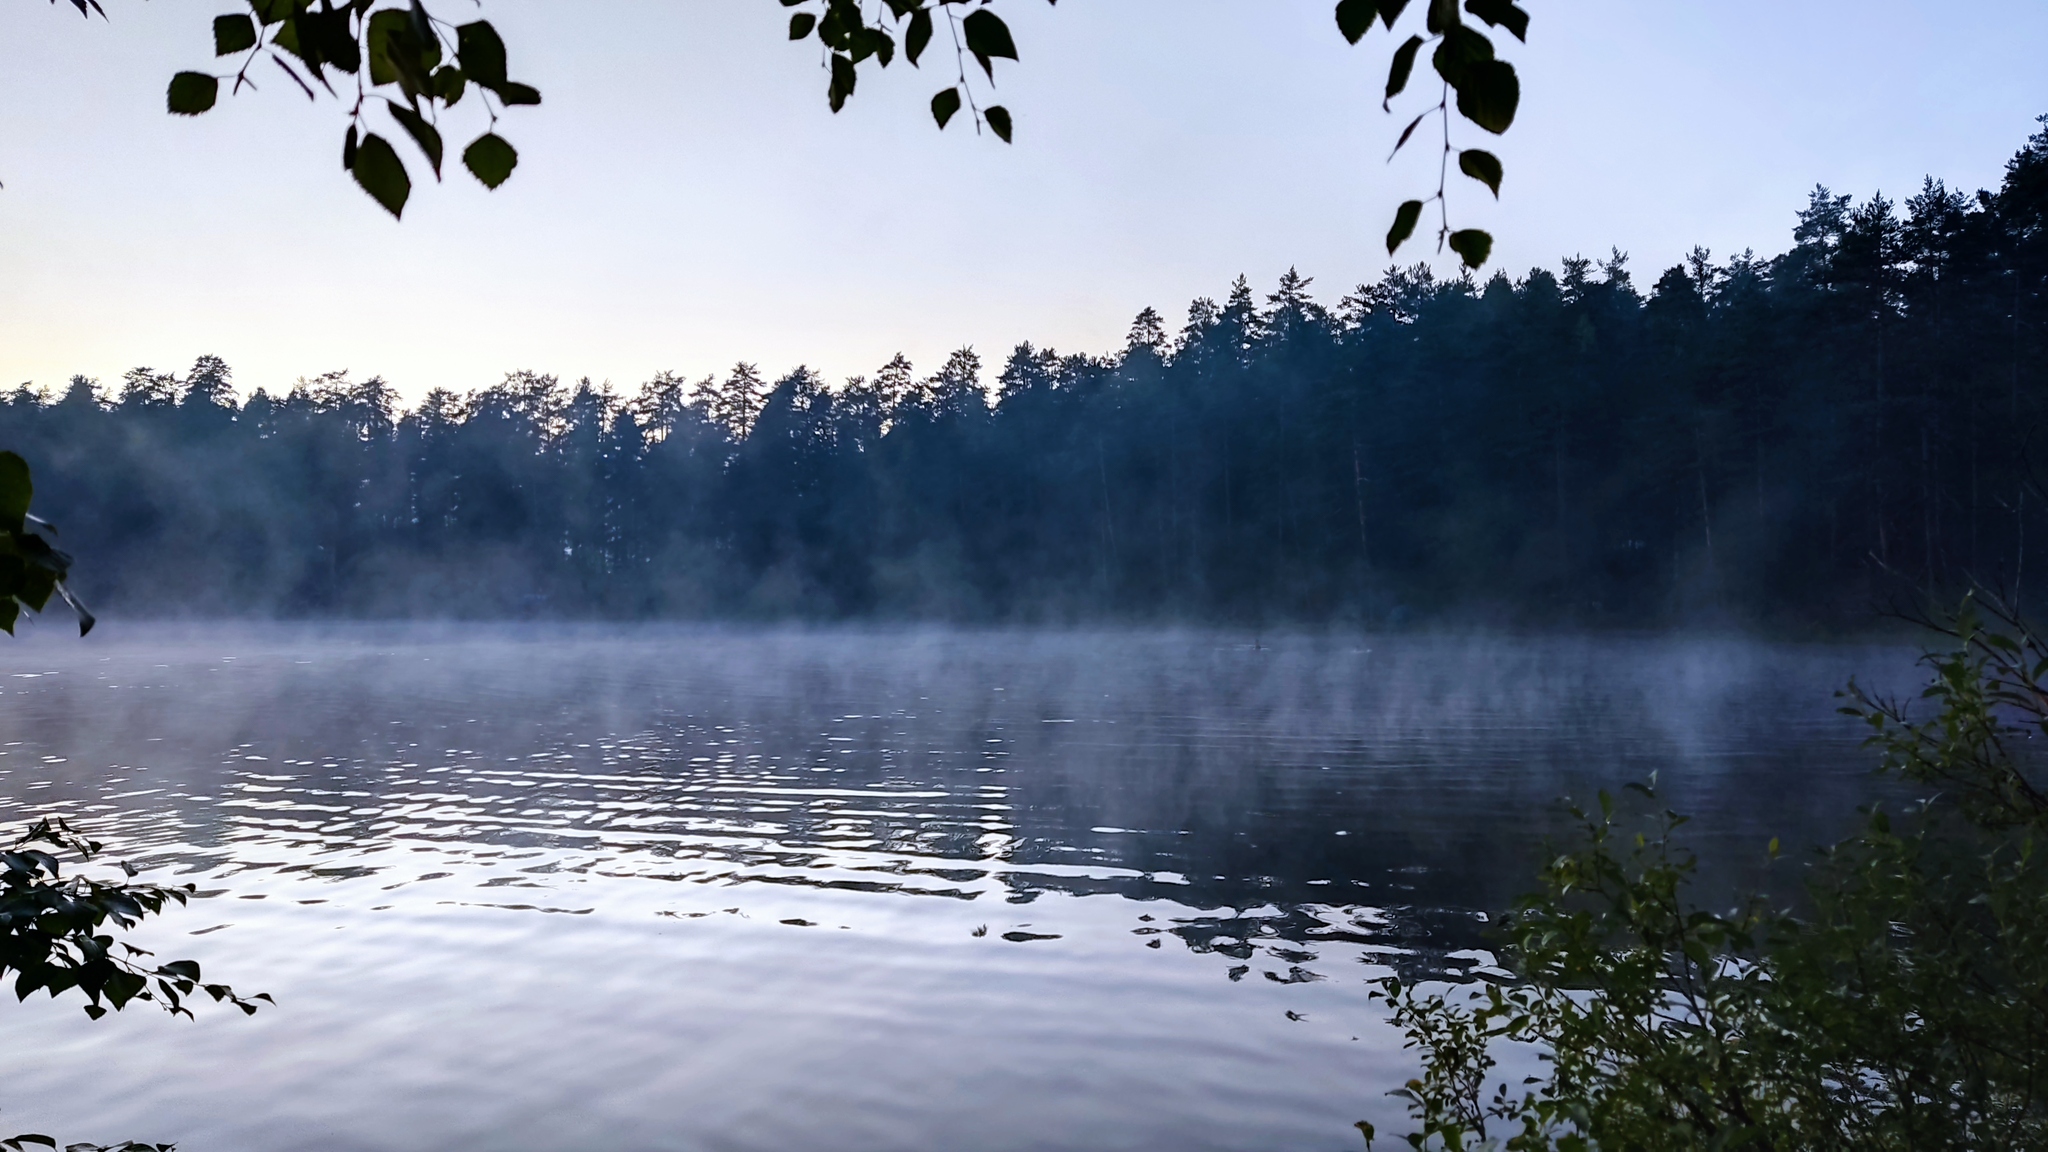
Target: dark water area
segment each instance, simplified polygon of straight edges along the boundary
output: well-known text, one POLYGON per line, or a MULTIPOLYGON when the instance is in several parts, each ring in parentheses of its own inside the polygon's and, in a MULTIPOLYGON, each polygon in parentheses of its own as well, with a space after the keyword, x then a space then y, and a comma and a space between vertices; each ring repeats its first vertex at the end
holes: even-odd
MULTIPOLYGON (((918 630, 125 625, 81 643, 46 635, 4 649, 0 819, 71 816, 161 879, 196 882, 203 896, 150 928, 146 943, 280 1001, 251 1020, 206 1011, 195 1024, 132 1012, 93 1025, 68 1003, 7 1009, 0 1126, 83 1139, 166 1139, 192 1150, 470 1148, 824 1149, 1352 1147, 1354 1119, 1397 1120, 1384 1091, 1409 1075, 1366 984, 1391 969, 1454 974, 1484 959, 1485 915, 1524 887, 1543 840, 1567 829, 1556 800, 1656 774, 1710 856, 1756 862, 1773 835, 1792 847, 1838 836, 1874 791, 1870 755, 1831 694, 1851 676, 1893 688, 1913 683, 1909 650, 1718 639, 918 630)), ((1754 882, 1743 863, 1711 882, 1754 882)))

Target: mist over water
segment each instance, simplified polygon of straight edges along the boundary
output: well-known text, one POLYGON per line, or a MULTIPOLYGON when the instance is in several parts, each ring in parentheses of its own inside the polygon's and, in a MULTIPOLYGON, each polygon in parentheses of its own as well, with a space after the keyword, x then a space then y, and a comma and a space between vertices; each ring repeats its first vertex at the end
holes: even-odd
POLYGON ((154 925, 142 942, 280 1002, 250 1020, 210 1011, 195 1024, 130 1013, 89 1026, 69 1003, 12 1009, 0 1073, 0 1128, 177 1142, 188 1149, 609 1148, 822 1149, 1351 1147, 1351 1120, 1395 1118, 1383 1091, 1409 1073, 1364 983, 1389 969, 1459 971, 1485 943, 1483 914, 1524 887, 1542 837, 1565 827, 1554 800, 1659 774, 1664 793, 1721 855, 1832 839, 1872 790, 1870 758, 1830 694, 1852 675, 1885 687, 1910 685, 1910 651, 1711 639, 1037 631, 491 626, 127 626, 82 643, 47 635, 5 650, 0 819, 71 816, 163 881, 194 881, 204 896, 154 925))

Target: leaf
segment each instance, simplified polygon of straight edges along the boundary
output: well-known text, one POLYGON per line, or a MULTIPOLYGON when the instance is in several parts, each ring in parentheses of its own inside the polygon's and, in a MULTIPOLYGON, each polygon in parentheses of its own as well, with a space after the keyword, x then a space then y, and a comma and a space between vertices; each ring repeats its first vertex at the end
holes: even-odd
POLYGON ((344 170, 352 170, 358 147, 358 128, 352 123, 345 135, 342 163, 344 170))
POLYGON ((1399 206, 1394 222, 1387 235, 1386 240, 1387 249, 1390 256, 1398 249, 1401 244, 1411 237, 1419 219, 1423 204, 1421 200, 1409 200, 1399 206))
POLYGON ((1520 41, 1525 42, 1529 16, 1511 0, 1466 0, 1465 9, 1473 15, 1491 26, 1504 27, 1520 41))
POLYGON ((1505 61, 1487 60, 1474 65, 1461 85, 1456 85, 1458 111, 1467 119, 1496 135, 1504 133, 1513 123, 1519 104, 1519 82, 1513 67, 1505 61))
POLYGON ((457 56, 465 76, 484 86, 494 88, 507 83, 505 47, 502 40, 487 21, 478 21, 457 27, 457 56))
POLYGON ((1339 0, 1335 9, 1335 18, 1340 32, 1348 42, 1355 45, 1369 30, 1373 21, 1379 14, 1377 0, 1339 0))
POLYGON ((1470 149, 1459 152, 1458 162, 1460 170, 1466 175, 1487 185, 1498 198, 1503 171, 1500 161, 1490 153, 1482 150, 1470 149))
POLYGON ((992 59, 999 57, 1017 61, 1018 57, 1010 31, 1002 20, 987 8, 978 8, 963 19, 961 26, 967 49, 983 67, 992 82, 993 78, 992 59))
POLYGON ((854 90, 857 82, 857 71, 851 58, 834 52, 831 57, 828 102, 833 113, 839 112, 854 90))
POLYGON ((990 127, 1003 142, 1010 143, 1012 139, 1012 124, 1010 115, 1004 106, 996 105, 985 109, 982 114, 990 127))
POLYGON ((1378 0, 1379 13, 1384 24, 1390 31, 1408 4, 1409 0, 1378 0))
MULTIPOLYGON (((282 24, 271 36, 271 46, 296 55, 302 55, 299 30, 297 23, 288 12, 286 17, 281 18, 282 24)), ((266 25, 271 21, 265 20, 266 25)))
POLYGON ((15 597, 29 608, 38 612, 43 611, 55 590, 56 574, 44 568, 32 565, 24 570, 20 588, 15 592, 15 597))
POLYGON ((539 105, 542 101, 540 92, 531 86, 516 82, 506 82, 491 88, 507 106, 530 105, 539 105))
POLYGON ((1454 232, 1447 238, 1449 247, 1460 256, 1467 267, 1477 269, 1488 260, 1493 240, 1489 233, 1474 228, 1454 232))
POLYGON ((390 106, 390 113, 414 140, 429 161, 437 181, 439 181, 443 154, 443 142, 437 129, 419 114, 402 105, 394 104, 390 106))
POLYGON ((211 109, 217 100, 218 78, 208 74, 186 71, 175 74, 170 82, 167 93, 167 108, 170 113, 180 115, 199 115, 211 109))
POLYGON ((1423 121, 1431 113, 1425 112, 1415 117, 1399 136, 1389 159, 1404 146, 1423 121))
MULTIPOLYGON (((300 2, 285 16, 270 42, 272 47, 297 57, 304 66, 308 77, 332 94, 336 93, 325 73, 328 64, 350 74, 357 71, 361 63, 360 47, 350 27, 351 9, 316 10, 300 2)), ((282 57, 273 55, 273 59, 283 64, 282 57)))
POLYGON ((933 36, 933 21, 929 10, 921 7, 911 15, 910 24, 905 36, 905 49, 906 57, 913 66, 917 65, 919 58, 933 36))
POLYGON ((854 33, 869 26, 857 0, 825 0, 825 13, 817 22, 817 41, 832 51, 851 51, 854 46, 854 33))
POLYGON ((444 65, 433 74, 433 92, 445 105, 451 107, 458 103, 466 91, 467 79, 463 72, 455 65, 444 65))
POLYGON ((217 17, 212 23, 216 56, 225 56, 246 50, 255 46, 258 40, 255 25, 248 15, 236 13, 217 17))
POLYGON ((867 27, 859 3, 854 0, 826 0, 825 10, 818 26, 817 36, 821 43, 831 51, 850 52, 853 48, 854 33, 867 27))
POLYGON ((939 127, 943 130, 952 117, 957 113, 962 105, 962 99, 958 88, 948 88, 937 93, 931 100, 931 111, 939 127))
POLYGON ((493 133, 486 133, 475 140, 465 149, 462 158, 466 168, 489 189, 495 189, 507 180, 518 162, 516 150, 507 141, 493 133))
POLYGON ((870 49, 883 67, 887 68, 892 61, 895 53, 895 40, 885 32, 878 29, 870 29, 866 38, 870 49))
MULTIPOLYGON (((330 11, 324 9, 316 16, 309 11, 303 19, 309 21, 310 34, 318 44, 320 58, 326 63, 352 74, 358 71, 361 65, 361 47, 354 32, 348 10, 344 8, 330 11)), ((425 48, 438 61, 439 45, 429 34, 425 38, 425 48)))
MULTIPOLYGON (((269 57, 304 93, 311 100, 315 99, 315 95, 308 84, 301 78, 281 56, 273 54, 269 57)), ((273 44, 277 40, 273 38, 273 44)))
POLYGON ((410 0, 408 11, 414 36, 421 42, 424 54, 430 58, 427 62, 430 67, 439 63, 441 47, 433 28, 433 23, 421 0, 410 0))
POLYGON ((1412 36, 1394 52, 1383 100, 1383 109, 1387 109, 1392 98, 1404 90, 1410 78, 1418 52, 1424 45, 1424 40, 1419 36, 1412 36))
POLYGON ((1464 84, 1475 66, 1493 59, 1492 43, 1483 34, 1460 25, 1444 35, 1433 53, 1432 62, 1439 75, 1455 89, 1464 84))
POLYGON ((21 532, 33 497, 31 472, 23 457, 12 451, 0 451, 0 527, 16 532, 21 532))
POLYGON ((375 85, 385 85, 407 79, 416 81, 419 77, 417 45, 412 43, 413 35, 412 23, 405 12, 393 9, 385 9, 374 13, 368 22, 366 36, 369 48, 371 82, 375 85))
POLYGON ((800 41, 808 37, 817 25, 816 17, 810 13, 801 12, 791 15, 788 38, 792 41, 800 41))
POLYGON ((395 151, 388 142, 375 133, 364 134, 358 146, 354 164, 351 170, 358 184, 375 200, 396 218, 402 218, 402 210, 409 196, 411 186, 409 176, 395 151))

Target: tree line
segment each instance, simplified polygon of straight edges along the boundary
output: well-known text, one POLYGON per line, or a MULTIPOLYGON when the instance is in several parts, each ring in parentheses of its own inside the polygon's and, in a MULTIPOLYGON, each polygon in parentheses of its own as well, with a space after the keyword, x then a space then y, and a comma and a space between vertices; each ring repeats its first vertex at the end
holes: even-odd
POLYGON ((805 367, 771 380, 750 363, 695 382, 663 372, 630 396, 525 371, 465 397, 438 389, 407 410, 387 382, 332 373, 238 399, 227 364, 204 356, 184 375, 136 368, 112 388, 78 377, 57 394, 22 385, 0 400, 0 440, 26 456, 90 601, 131 613, 367 615, 1403 622, 1424 619, 1641 625, 1707 619, 1822 628, 1862 619, 1891 580, 1935 590, 1991 579, 2018 589, 2046 562, 2032 436, 2043 414, 2043 287, 2048 284, 2048 130, 2014 155, 1999 189, 1965 196, 1932 179, 1904 203, 1814 190, 1782 255, 1692 253, 1642 289, 1623 254, 1481 281, 1397 268, 1326 307, 1292 270, 1261 300, 1241 276, 1222 300, 1196 299, 1177 332, 1146 308, 1115 355, 1064 355, 1022 343, 992 375, 971 348, 924 376, 902 357, 834 387, 805 367))

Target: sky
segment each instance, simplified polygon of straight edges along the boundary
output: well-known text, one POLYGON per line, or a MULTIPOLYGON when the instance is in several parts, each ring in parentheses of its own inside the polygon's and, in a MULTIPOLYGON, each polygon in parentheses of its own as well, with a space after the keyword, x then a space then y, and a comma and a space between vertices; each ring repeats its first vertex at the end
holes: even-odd
MULTIPOLYGON (((1387 162, 1394 136, 1429 97, 1420 90, 1385 114, 1378 100, 1393 39, 1344 44, 1322 0, 997 0, 1024 59, 998 63, 996 98, 1016 116, 1015 144, 931 124, 925 101, 952 78, 943 53, 864 75, 844 113, 829 113, 817 44, 791 45, 775 0, 436 0, 429 8, 455 21, 480 8, 508 41, 512 75, 543 90, 543 106, 511 110, 499 127, 522 154, 514 178, 491 193, 454 168, 438 186, 414 163, 415 192, 401 223, 363 196, 338 166, 345 111, 332 98, 310 103, 276 70, 200 119, 166 116, 163 88, 175 70, 212 67, 209 22, 227 0, 104 0, 109 19, 81 20, 67 3, 0 1, 0 383, 59 387, 75 373, 112 383, 136 365, 183 371, 202 353, 225 357, 244 393, 333 370, 382 376, 410 401, 437 387, 467 392, 521 369, 602 381, 627 394, 660 369, 697 377, 749 360, 772 376, 806 364, 833 380, 872 371, 899 350, 929 372, 955 347, 974 346, 993 366, 1020 340, 1075 353, 1116 351, 1138 310, 1154 306, 1177 328, 1192 297, 1221 297, 1240 273, 1262 294, 1291 266, 1330 304, 1389 266, 1382 239, 1397 203, 1435 190, 1430 144, 1387 162)), ((2032 0, 1528 0, 1530 43, 1502 50, 1522 75, 1522 111, 1505 138, 1459 125, 1453 143, 1491 147, 1507 166, 1500 202, 1473 181, 1453 182, 1453 224, 1492 230, 1496 266, 1518 275, 1570 255, 1627 252, 1642 284, 1689 250, 1780 252, 1812 186, 1904 198, 1930 173, 1968 191, 1992 185, 2048 107, 2048 5, 2032 0)), ((458 145, 483 127, 469 100, 443 120, 458 145)), ((1454 270, 1424 239, 1399 255, 1454 270)))

